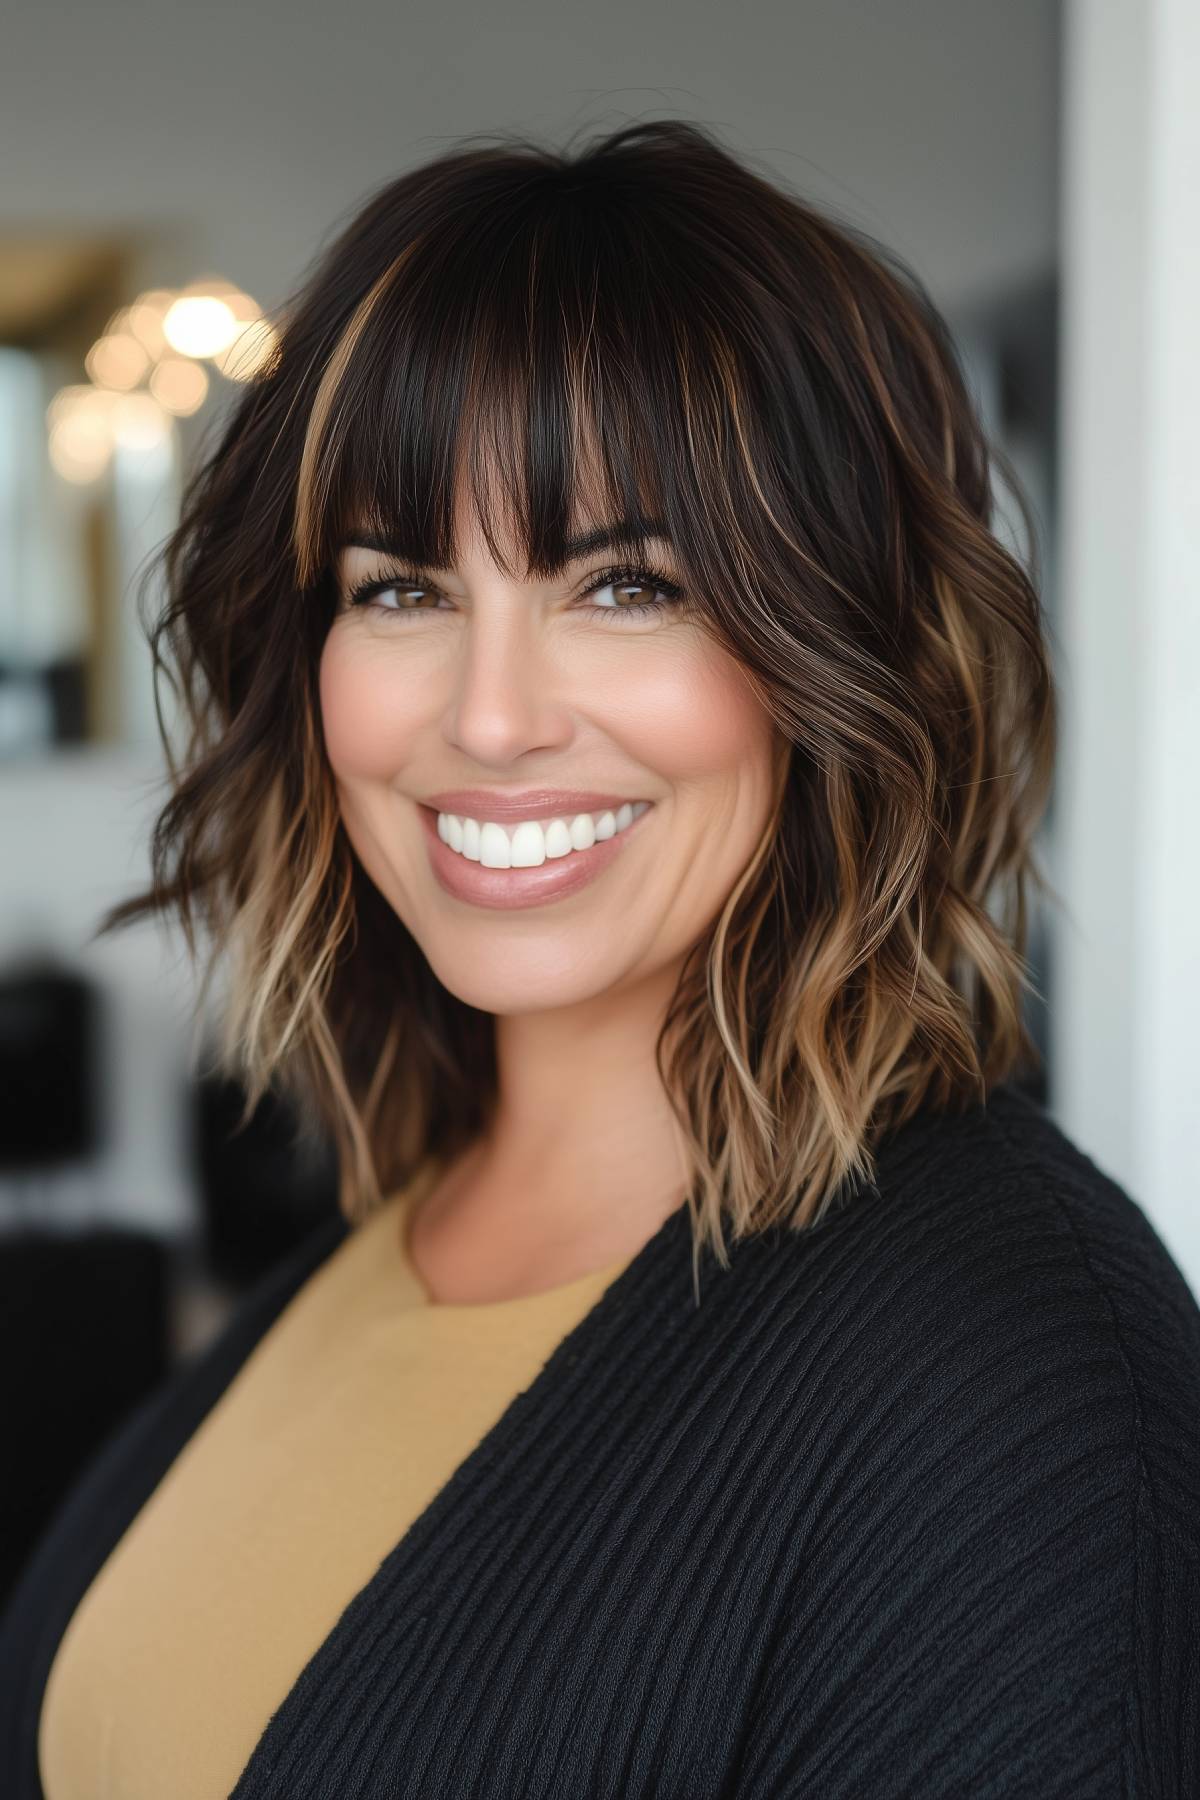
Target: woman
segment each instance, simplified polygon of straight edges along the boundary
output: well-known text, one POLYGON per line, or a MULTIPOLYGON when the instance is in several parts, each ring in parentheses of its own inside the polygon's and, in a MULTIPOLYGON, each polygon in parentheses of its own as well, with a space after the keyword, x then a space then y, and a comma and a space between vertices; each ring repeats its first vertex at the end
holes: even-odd
POLYGON ((154 886, 104 922, 173 909, 230 969, 224 1053, 256 1099, 277 1079, 341 1146, 342 1208, 110 1444, 56 1519, 8 1615, 8 1792, 54 1800, 210 1796, 914 1796, 1183 1794, 1196 1770, 1200 1311, 1140 1208, 1066 1139, 1019 1083, 1034 1054, 1022 1016, 1027 881, 1053 768, 1053 692, 1036 589, 990 531, 989 454, 944 325, 910 274, 683 123, 623 128, 572 157, 518 142, 464 146, 381 189, 329 249, 284 314, 280 352, 225 425, 165 553, 171 600, 152 640, 191 724, 154 842, 154 886))

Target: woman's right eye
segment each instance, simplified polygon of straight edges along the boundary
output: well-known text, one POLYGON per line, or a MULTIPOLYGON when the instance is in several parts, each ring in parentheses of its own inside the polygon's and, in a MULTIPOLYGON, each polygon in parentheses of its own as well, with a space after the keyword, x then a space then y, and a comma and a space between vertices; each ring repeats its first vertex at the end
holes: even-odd
POLYGON ((361 582, 351 590, 347 598, 347 609, 362 608, 395 616, 431 609, 418 603, 423 599, 437 599, 436 591, 415 580, 405 578, 377 579, 361 582), (382 598, 388 595, 402 596, 403 604, 383 605, 382 598))

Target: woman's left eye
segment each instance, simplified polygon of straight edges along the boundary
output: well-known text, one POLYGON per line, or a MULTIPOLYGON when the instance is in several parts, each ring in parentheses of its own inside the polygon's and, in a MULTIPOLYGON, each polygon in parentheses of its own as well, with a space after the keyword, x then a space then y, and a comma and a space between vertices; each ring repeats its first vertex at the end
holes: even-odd
POLYGON ((660 572, 652 569, 619 567, 605 571, 589 580, 586 592, 590 596, 611 591, 615 596, 612 604, 593 605, 590 610, 602 615, 625 614, 643 615, 666 610, 681 603, 685 597, 683 588, 660 572), (653 597, 627 598, 630 590, 640 591, 641 595, 653 597))

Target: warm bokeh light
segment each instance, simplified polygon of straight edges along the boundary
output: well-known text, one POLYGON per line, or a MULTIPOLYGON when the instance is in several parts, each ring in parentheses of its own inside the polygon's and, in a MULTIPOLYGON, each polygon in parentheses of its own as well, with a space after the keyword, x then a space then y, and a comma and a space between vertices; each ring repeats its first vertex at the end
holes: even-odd
POLYGON ((251 380, 268 366, 278 347, 278 334, 266 317, 259 317, 244 326, 229 347, 213 360, 222 375, 232 380, 242 382, 251 380))
POLYGON ((110 316, 104 328, 102 336, 127 334, 129 327, 129 317, 130 307, 123 306, 110 316))
POLYGON ((98 386, 121 390, 129 390, 137 386, 145 374, 149 360, 145 348, 131 333, 121 332, 102 335, 92 346, 84 360, 87 372, 98 386))
POLYGON ((168 356, 159 362, 151 374, 148 386, 151 394, 168 411, 179 416, 187 416, 198 410, 206 397, 209 389, 208 375, 200 364, 187 358, 168 356))
POLYGON ((231 286, 227 291, 222 292, 220 296, 229 307, 236 319, 244 325, 258 320, 262 314, 262 309, 250 294, 231 286))
POLYGON ((163 319, 177 297, 174 291, 166 289, 152 289, 142 292, 127 310, 127 329, 139 340, 151 358, 161 357, 168 348, 163 332, 163 319))
POLYGON ((278 349, 278 334, 253 298, 224 277, 209 273, 179 289, 149 288, 114 313, 84 360, 91 381, 63 386, 46 406, 48 452, 54 469, 65 479, 79 484, 94 480, 104 472, 116 447, 139 451, 153 450, 171 439, 174 418, 197 413, 210 392, 210 379, 199 359, 209 360, 231 381, 251 381, 270 361, 278 349))
POLYGON ((106 420, 113 396, 108 390, 100 390, 88 383, 64 386, 56 392, 46 408, 46 420, 48 428, 52 428, 64 418, 81 410, 93 410, 106 420))
POLYGON ((107 409, 80 405, 62 411, 49 431, 48 450, 52 465, 57 473, 70 482, 81 484, 95 480, 103 473, 112 455, 114 440, 107 409))
POLYGON ((224 276, 212 271, 199 274, 176 291, 181 297, 210 296, 226 299, 236 291, 234 283, 224 276))
POLYGON ((115 441, 124 448, 134 450, 146 450, 154 448, 164 441, 171 429, 171 420, 153 396, 145 392, 121 396, 112 408, 112 431, 115 441))
POLYGON ((163 332, 170 346, 183 355, 196 358, 214 357, 229 347, 238 333, 238 323, 225 299, 209 294, 184 294, 173 302, 163 321, 163 332))

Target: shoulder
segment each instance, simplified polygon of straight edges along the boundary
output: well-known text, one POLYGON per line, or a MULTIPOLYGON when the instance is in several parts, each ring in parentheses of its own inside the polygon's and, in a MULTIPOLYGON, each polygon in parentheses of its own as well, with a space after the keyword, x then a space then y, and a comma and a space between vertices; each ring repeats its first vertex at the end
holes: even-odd
POLYGON ((733 1246, 733 1265, 741 1270, 739 1311, 754 1336, 763 1316, 782 1321, 762 1369, 768 1381, 786 1386, 801 1373, 806 1391, 873 1418, 874 1448, 922 1421, 923 1440, 983 1469, 999 1458, 1011 1469, 1054 1471, 1067 1485, 1086 1459, 1093 1494, 1103 1483, 1131 1509, 1136 1495, 1163 1524, 1196 1543, 1200 1534, 1200 1307, 1141 1206, 1079 1149, 1037 1103, 1007 1084, 962 1113, 921 1112, 877 1146, 874 1183, 840 1195, 819 1221, 802 1230, 782 1225, 733 1246))
POLYGON ((1162 1524, 1200 1542, 1200 1306, 1140 1204, 1069 1139, 1039 1104, 1008 1084, 962 1114, 920 1114, 878 1148, 875 1183, 840 1201, 810 1230, 771 1238, 785 1281, 809 1309, 815 1300, 839 1322, 829 1352, 844 1360, 843 1380, 864 1392, 937 1407, 941 1428, 967 1430, 1016 1459, 1044 1453, 1068 1466, 1074 1457, 1091 1454, 1093 1480, 1102 1468, 1130 1495, 1137 1489, 1162 1524))
MULTIPOLYGON (((876 1190, 857 1197, 847 1210, 847 1224, 860 1245, 866 1268, 885 1283, 922 1344, 960 1368, 989 1369, 1032 1424, 1037 1396, 1066 1415, 1057 1428, 1063 1446, 1088 1447, 1110 1464, 1121 1462, 1161 1524, 1200 1542, 1200 1306, 1141 1205, 1072 1141, 1037 1102, 1007 1084, 965 1114, 922 1119, 879 1153, 876 1190)), ((983 1390, 956 1385, 956 1398, 965 1409, 983 1390)))
POLYGON ((763 1252, 764 1289, 785 1295, 789 1328, 771 1376, 812 1414, 776 1499, 808 1537, 781 1605, 780 1665, 821 1630, 822 1594, 837 1592, 846 1629, 826 1680, 826 1704, 856 1717, 863 1693, 896 1725, 880 1738, 880 1756, 921 1768, 911 1792, 1106 1795, 1174 1791, 1168 1772, 1197 1751, 1200 1684, 1190 1646, 1200 1600, 1200 1308, 1140 1206, 1073 1144, 1036 1103, 1006 1087, 963 1116, 921 1116, 879 1151, 875 1181, 808 1230, 763 1252))
POLYGON ((1072 1555, 1095 1559, 1096 1572, 1131 1574, 1140 1549, 1179 1559, 1194 1586, 1200 1566, 1200 1306, 1141 1205, 1076 1145, 1037 1103, 1007 1084, 963 1114, 921 1114, 879 1147, 875 1183, 844 1199, 807 1231, 775 1233, 755 1254, 759 1311, 778 1295, 788 1324, 766 1369, 782 1391, 800 1375, 807 1398, 856 1425, 836 1443, 868 1479, 852 1487, 870 1506, 878 1496, 931 1524, 955 1511, 988 1524, 993 1537, 1022 1520, 1009 1543, 1031 1549, 1027 1525, 1049 1555, 1038 1521, 1053 1518, 1072 1555))

